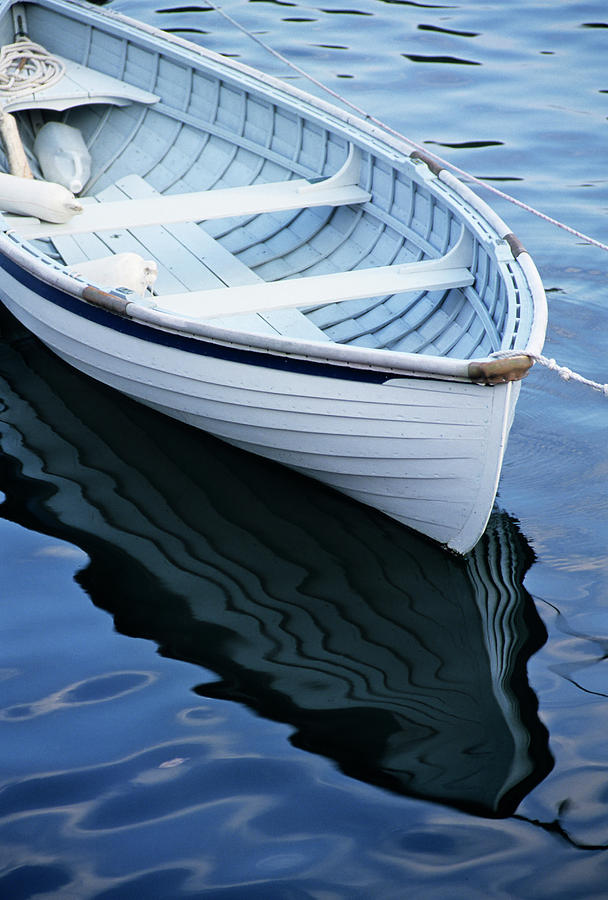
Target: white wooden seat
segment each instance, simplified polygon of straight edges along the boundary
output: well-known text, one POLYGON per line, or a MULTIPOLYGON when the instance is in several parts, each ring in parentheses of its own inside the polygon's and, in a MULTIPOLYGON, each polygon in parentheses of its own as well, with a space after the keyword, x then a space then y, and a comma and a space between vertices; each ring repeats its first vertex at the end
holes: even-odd
POLYGON ((121 199, 86 206, 83 212, 64 224, 51 224, 24 217, 5 216, 7 223, 23 237, 33 239, 111 230, 118 226, 129 229, 150 224, 169 224, 183 222, 199 222, 216 219, 325 206, 360 204, 368 201, 371 195, 358 186, 360 163, 358 151, 351 147, 347 161, 336 174, 315 183, 302 179, 197 192, 167 195, 156 194, 135 199, 121 199))
POLYGON ((202 318, 301 307, 313 307, 341 301, 406 292, 444 290, 472 285, 474 279, 468 268, 426 268, 422 262, 403 265, 354 270, 349 272, 299 278, 269 283, 263 282, 241 287, 228 287, 165 295, 158 298, 157 306, 180 314, 202 318))
MULTIPOLYGON (((67 266, 75 266, 83 261, 102 257, 110 253, 135 252, 144 257, 154 259, 159 269, 154 291, 161 295, 156 300, 162 305, 162 294, 179 291, 183 292, 192 287, 241 286, 264 282, 252 270, 198 225, 186 222, 163 226, 148 225, 128 230, 121 228, 99 234, 55 235, 52 240, 67 266)), ((330 341, 325 333, 296 309, 287 309, 261 314, 226 315, 214 319, 214 324, 231 329, 320 341, 330 341)), ((130 174, 99 194, 99 202, 121 198, 135 198, 159 196, 152 186, 139 176, 130 174)), ((97 204, 97 200, 89 197, 88 204, 97 204)))
POLYGON ((273 282, 260 282, 244 286, 219 288, 165 295, 157 299, 158 308, 189 317, 208 318, 252 312, 265 312, 282 309, 314 307, 348 300, 408 292, 445 290, 473 285, 474 279, 468 267, 471 262, 471 241, 465 232, 454 248, 443 257, 415 262, 289 279, 273 282))
MULTIPOLYGON (((136 252, 145 257, 152 257, 159 266, 155 303, 158 309, 200 320, 213 319, 215 324, 242 330, 281 334, 312 340, 328 340, 327 336, 299 310, 303 308, 368 297, 418 291, 446 290, 471 285, 474 279, 468 267, 472 259, 471 239, 464 231, 456 245, 443 257, 393 265, 288 279, 274 282, 265 282, 199 226, 190 221, 161 225, 151 224, 115 228, 109 231, 71 235, 53 233, 52 240, 68 265, 109 253, 136 252)), ((139 176, 131 174, 99 194, 99 201, 88 201, 85 212, 129 201, 116 198, 156 201, 164 199, 139 176)))
POLYGON ((155 259, 159 267, 156 308, 176 314, 244 330, 270 330, 291 336, 315 340, 328 340, 327 336, 301 313, 300 309, 351 300, 409 292, 447 290, 471 285, 472 239, 464 232, 455 247, 441 258, 399 264, 265 282, 194 222, 204 220, 332 204, 367 202, 369 195, 357 186, 360 173, 360 153, 351 145, 347 160, 336 174, 319 182, 297 180, 175 195, 161 195, 137 175, 128 176, 85 205, 84 211, 65 224, 50 224, 23 217, 4 215, 5 222, 25 238, 51 238, 67 264, 73 264, 80 253, 87 259, 103 256, 101 246, 113 253, 132 252, 155 259))

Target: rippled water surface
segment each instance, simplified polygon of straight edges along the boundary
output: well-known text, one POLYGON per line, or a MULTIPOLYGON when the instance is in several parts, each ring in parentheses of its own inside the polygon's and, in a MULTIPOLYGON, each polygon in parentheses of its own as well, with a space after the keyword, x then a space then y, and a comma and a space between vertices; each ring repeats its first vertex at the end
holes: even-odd
MULTIPOLYGON (((233 898, 343 900, 350 898, 601 898, 608 883, 607 672, 608 628, 608 399, 536 367, 523 386, 501 480, 500 507, 483 542, 466 561, 456 561, 397 526, 321 488, 138 408, 65 369, 3 314, 0 318, 1 686, 0 898, 233 898)), ((318 7, 296 1, 224 0, 224 8, 244 26, 333 89, 450 162, 604 242, 607 211, 608 13, 604 2, 430 2, 328 0, 318 7)), ((484 192, 535 258, 551 300, 546 355, 600 383, 608 381, 608 258, 606 253, 484 192)), ((205 4, 157 9, 146 2, 121 0, 112 7, 307 86, 303 80, 205 4)))

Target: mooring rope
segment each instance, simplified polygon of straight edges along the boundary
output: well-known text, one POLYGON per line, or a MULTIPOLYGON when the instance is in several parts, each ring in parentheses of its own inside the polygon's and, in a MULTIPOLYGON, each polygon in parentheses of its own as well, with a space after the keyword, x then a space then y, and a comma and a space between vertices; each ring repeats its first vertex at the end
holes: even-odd
POLYGON ((559 365, 555 359, 546 357, 540 354, 536 354, 523 350, 511 350, 507 351, 497 351, 489 355, 498 359, 502 358, 517 357, 523 355, 527 357, 554 372, 561 378, 566 381, 575 381, 602 393, 606 397, 608 397, 608 383, 603 384, 586 378, 567 367, 559 365))
POLYGON ((391 127, 319 80, 264 41, 236 20, 221 7, 210 0, 206 0, 207 5, 222 16, 235 27, 286 65, 319 88, 355 112, 364 119, 372 123, 405 143, 431 157, 442 166, 449 169, 465 181, 469 181, 549 223, 598 248, 608 252, 608 245, 546 214, 505 192, 461 169, 449 161, 444 159, 391 127))
POLYGON ((43 88, 47 89, 57 82, 64 74, 65 68, 62 62, 51 54, 43 47, 24 37, 17 39, 14 43, 3 46, 0 52, 0 99, 13 96, 25 91, 31 92, 43 88))

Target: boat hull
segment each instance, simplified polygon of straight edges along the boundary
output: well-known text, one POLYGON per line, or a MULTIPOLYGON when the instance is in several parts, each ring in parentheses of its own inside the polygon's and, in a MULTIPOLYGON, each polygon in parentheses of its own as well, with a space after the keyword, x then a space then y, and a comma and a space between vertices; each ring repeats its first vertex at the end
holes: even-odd
POLYGON ((458 552, 465 553, 480 539, 491 513, 519 382, 487 387, 435 379, 396 377, 393 373, 361 370, 214 344, 191 336, 172 334, 97 309, 31 277, 25 282, 8 265, 5 269, 0 294, 8 309, 55 353, 78 370, 167 415, 208 432, 232 444, 300 471, 382 512, 458 552))
POLYGON ((14 14, 26 17, 27 33, 70 68, 55 86, 12 97, 12 107, 33 162, 38 124, 60 111, 65 124, 80 130, 91 158, 91 177, 82 193, 84 211, 67 222, 37 220, 22 207, 2 216, 0 238, 1 298, 15 316, 57 354, 80 371, 161 412, 327 484, 462 554, 480 539, 492 509, 519 386, 517 382, 543 347, 547 301, 533 261, 505 223, 472 191, 407 140, 265 74, 113 12, 66 0, 33 0, 11 11, 11 0, 0 0, 0 25, 5 43, 14 35, 14 14), (120 256, 132 256, 157 277, 152 294, 111 278, 108 268, 120 256), (519 364, 494 358, 503 352, 519 354, 519 364))

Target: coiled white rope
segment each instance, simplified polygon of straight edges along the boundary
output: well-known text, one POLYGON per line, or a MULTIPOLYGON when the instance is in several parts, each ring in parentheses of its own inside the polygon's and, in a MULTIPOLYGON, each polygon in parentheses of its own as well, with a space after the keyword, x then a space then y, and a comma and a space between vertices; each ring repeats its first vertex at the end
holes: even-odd
POLYGON ((526 356, 543 366, 554 372, 561 378, 566 381, 571 380, 589 387, 601 393, 608 398, 608 383, 603 384, 586 378, 567 367, 559 365, 555 359, 532 353, 527 351, 511 350, 507 351, 497 351, 489 355, 496 359, 522 356, 526 356))
POLYGON ((25 91, 30 92, 44 88, 48 88, 57 82, 63 76, 65 68, 62 62, 51 54, 44 48, 26 38, 18 38, 14 43, 3 46, 0 52, 0 99, 10 97, 25 91))

